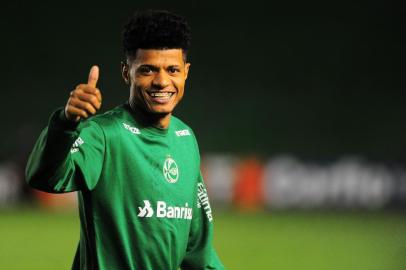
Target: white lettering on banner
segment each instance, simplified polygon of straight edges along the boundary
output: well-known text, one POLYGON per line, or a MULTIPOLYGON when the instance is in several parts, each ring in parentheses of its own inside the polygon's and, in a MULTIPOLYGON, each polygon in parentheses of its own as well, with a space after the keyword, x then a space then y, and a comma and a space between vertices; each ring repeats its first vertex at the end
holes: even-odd
POLYGON ((395 191, 395 179, 394 175, 390 173, 388 169, 381 165, 369 163, 359 158, 350 158, 342 159, 328 165, 323 165, 311 163, 306 163, 290 157, 279 157, 281 158, 271 160, 265 168, 265 174, 264 189, 266 202, 269 206, 282 209, 293 208, 306 208, 310 209, 314 208, 333 207, 347 208, 359 207, 373 209, 378 209, 383 207, 389 203, 395 191))
POLYGON ((19 168, 16 164, 9 162, 0 163, 0 208, 9 206, 15 203, 18 203, 18 200, 20 197, 22 189, 21 186, 22 181, 20 181, 20 173, 19 168))
POLYGON ((213 219, 211 207, 209 201, 209 200, 206 189, 202 183, 198 183, 198 198, 197 207, 199 208, 203 207, 207 216, 208 220, 211 222, 213 219))
MULTIPOLYGON (((162 201, 157 201, 156 210, 156 217, 158 218, 181 219, 191 220, 192 218, 192 208, 188 207, 188 203, 185 203, 185 206, 168 206, 166 202, 162 201)), ((154 211, 151 206, 151 204, 148 200, 144 200, 144 207, 138 207, 139 211, 138 217, 152 217, 154 213, 154 211)))

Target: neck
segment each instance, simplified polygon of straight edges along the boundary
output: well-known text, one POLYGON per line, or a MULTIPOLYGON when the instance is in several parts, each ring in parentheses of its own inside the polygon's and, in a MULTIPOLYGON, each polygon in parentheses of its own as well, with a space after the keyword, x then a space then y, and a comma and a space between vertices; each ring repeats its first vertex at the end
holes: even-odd
POLYGON ((147 112, 135 104, 129 101, 129 105, 131 109, 134 113, 136 119, 146 126, 152 126, 163 129, 167 129, 169 126, 171 114, 172 113, 162 114, 157 113, 155 114, 147 112))

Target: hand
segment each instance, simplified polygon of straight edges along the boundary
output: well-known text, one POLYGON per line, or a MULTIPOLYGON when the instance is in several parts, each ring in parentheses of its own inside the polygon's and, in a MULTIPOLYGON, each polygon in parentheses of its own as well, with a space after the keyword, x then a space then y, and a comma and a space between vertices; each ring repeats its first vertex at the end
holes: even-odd
POLYGON ((90 70, 87 84, 81 84, 76 87, 76 89, 71 92, 67 103, 64 110, 66 118, 71 121, 76 122, 80 121, 81 118, 85 119, 94 114, 100 109, 102 99, 100 90, 96 86, 99 76, 99 70, 98 66, 93 66, 90 70))

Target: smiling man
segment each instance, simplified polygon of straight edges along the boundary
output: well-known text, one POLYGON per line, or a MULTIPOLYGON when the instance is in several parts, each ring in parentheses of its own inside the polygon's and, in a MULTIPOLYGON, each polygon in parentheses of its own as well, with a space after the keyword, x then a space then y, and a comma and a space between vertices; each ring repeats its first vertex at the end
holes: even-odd
POLYGON ((188 74, 190 63, 186 63, 186 58, 182 49, 138 49, 135 57, 127 57, 127 63, 122 65, 122 74, 126 83, 130 85, 130 106, 135 110, 139 110, 139 114, 143 116, 144 121, 149 121, 156 122, 157 126, 166 129, 169 125, 172 112, 183 96, 185 83, 188 74))
POLYGON ((182 98, 190 65, 187 61, 187 52, 190 41, 190 29, 184 18, 166 11, 146 11, 136 13, 123 28, 123 43, 126 61, 122 63, 122 77, 130 89, 129 101, 101 115, 94 116, 101 106, 102 96, 97 86, 100 69, 96 66, 91 67, 87 84, 80 84, 71 93, 66 106, 52 113, 48 127, 43 130, 32 152, 26 168, 26 179, 32 187, 48 192, 57 193, 78 191, 79 207, 81 226, 80 240, 72 269, 138 269, 142 270, 213 269, 224 269, 212 245, 213 217, 205 186, 200 171, 200 157, 197 143, 192 129, 171 114, 182 98))

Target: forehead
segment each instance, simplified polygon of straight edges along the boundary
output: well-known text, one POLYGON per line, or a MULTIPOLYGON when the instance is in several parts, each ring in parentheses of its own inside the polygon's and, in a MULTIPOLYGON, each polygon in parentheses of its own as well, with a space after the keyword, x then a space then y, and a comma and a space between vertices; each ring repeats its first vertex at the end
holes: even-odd
POLYGON ((158 65, 179 65, 183 63, 183 53, 182 49, 138 49, 134 59, 133 60, 134 64, 143 65, 141 64, 158 65))

